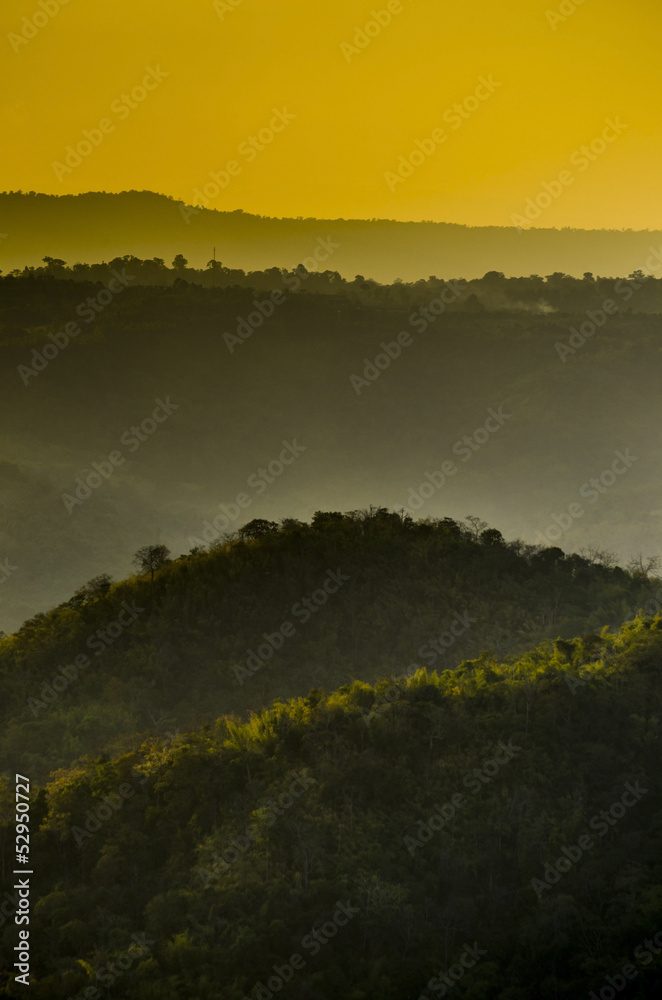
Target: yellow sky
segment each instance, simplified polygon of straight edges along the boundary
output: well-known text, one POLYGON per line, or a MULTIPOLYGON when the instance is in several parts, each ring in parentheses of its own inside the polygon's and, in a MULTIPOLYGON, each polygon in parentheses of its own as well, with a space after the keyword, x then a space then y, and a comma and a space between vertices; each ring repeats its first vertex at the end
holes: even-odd
POLYGON ((3 0, 0 16, 2 154, 0 189, 69 193, 93 190, 149 189, 191 202, 208 182, 209 207, 283 216, 387 218, 507 225, 529 205, 535 226, 662 228, 659 47, 662 7, 658 0, 586 0, 575 7, 571 0, 510 0, 455 3, 426 0, 208 0, 67 0, 3 0), (236 164, 223 187, 214 196, 209 174, 224 170, 230 160, 236 164), (274 108, 294 118, 274 119, 274 108), (554 183, 565 169, 565 184, 554 183))

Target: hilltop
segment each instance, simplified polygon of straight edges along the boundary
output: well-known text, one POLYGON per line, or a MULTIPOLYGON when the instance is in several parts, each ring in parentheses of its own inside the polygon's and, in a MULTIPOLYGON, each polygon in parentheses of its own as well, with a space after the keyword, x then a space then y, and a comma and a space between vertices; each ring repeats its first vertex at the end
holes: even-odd
POLYGON ((12 569, 0 588, 0 629, 9 630, 66 599, 89 578, 108 572, 121 579, 140 544, 162 542, 177 555, 188 552, 224 509, 233 515, 220 523, 234 530, 253 519, 310 518, 317 509, 367 508, 373 501, 423 517, 479 515, 508 536, 573 552, 589 547, 611 551, 624 566, 634 554, 661 552, 659 398, 661 280, 586 278, 507 279, 494 273, 466 283, 437 279, 389 285, 338 279, 334 273, 220 271, 223 287, 199 287, 199 274, 123 258, 81 268, 83 281, 55 277, 69 272, 55 263, 17 278, 0 276, 0 493, 5 517, 0 532, 0 566, 12 569), (286 444, 297 448, 297 459, 285 466, 278 459, 286 444), (151 265, 162 285, 139 284, 151 265), (137 277, 125 287, 112 270, 137 277), (618 312, 606 315, 605 301, 617 303, 618 312), (111 471, 100 483, 95 467, 111 471), (78 488, 85 501, 68 501, 78 488))
POLYGON ((280 524, 257 518, 235 533, 166 563, 151 577, 138 575, 113 584, 108 576, 97 577, 53 610, 30 619, 13 635, 0 639, 0 765, 43 781, 55 768, 72 765, 81 755, 130 749, 143 738, 209 724, 225 714, 244 718, 277 700, 305 696, 313 687, 328 691, 358 681, 369 684, 386 675, 407 676, 421 668, 452 669, 487 650, 504 661, 546 641, 583 635, 599 649, 601 631, 633 618, 640 608, 655 614, 662 602, 661 580, 611 565, 606 555, 565 555, 561 549, 505 541, 500 532, 472 517, 462 524, 450 518, 419 520, 381 508, 346 513, 318 512, 309 523, 287 518, 280 524))

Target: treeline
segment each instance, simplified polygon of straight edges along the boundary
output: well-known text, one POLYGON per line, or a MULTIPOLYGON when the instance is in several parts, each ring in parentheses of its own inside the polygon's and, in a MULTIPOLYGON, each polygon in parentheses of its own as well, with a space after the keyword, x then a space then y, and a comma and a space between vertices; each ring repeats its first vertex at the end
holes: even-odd
POLYGON ((603 309, 608 302, 607 315, 619 312, 657 313, 662 311, 662 280, 640 270, 621 278, 595 276, 587 272, 581 279, 559 272, 543 276, 507 277, 501 272, 491 271, 476 279, 430 277, 413 282, 383 284, 359 274, 351 280, 342 277, 338 271, 320 268, 320 261, 308 256, 294 269, 273 267, 265 270, 246 271, 226 266, 211 258, 205 268, 192 268, 182 254, 176 255, 169 266, 163 258, 142 259, 129 254, 95 264, 81 263, 68 264, 59 258, 45 257, 43 266, 11 270, 3 282, 54 279, 107 285, 120 275, 128 276, 125 285, 195 287, 214 289, 245 288, 261 292, 279 290, 285 293, 307 292, 346 298, 360 303, 401 310, 424 306, 438 298, 449 311, 520 311, 574 313, 603 309))
MULTIPOLYGON (((656 998, 662 985, 662 835, 661 816, 662 619, 640 616, 618 632, 546 645, 512 661, 487 653, 450 671, 351 685, 276 704, 242 724, 228 717, 196 732, 173 734, 113 757, 98 756, 56 776, 32 796, 31 851, 39 870, 39 891, 31 918, 31 994, 36 1000, 112 996, 135 1000, 269 1000, 275 995, 304 1000, 413 1000, 447 995, 482 1000, 574 1000, 584 996, 656 998)), ((364 532, 363 555, 404 529, 428 542, 447 533, 471 564, 474 551, 516 561, 512 550, 459 537, 442 525, 401 526, 382 516, 371 521, 337 520, 323 545, 340 544, 343 532, 364 532)), ((13 867, 12 793, 2 793, 7 817, 2 846, 5 871, 13 867)), ((561 575, 589 570, 552 554, 538 554, 561 575)), ((1 935, 5 955, 12 955, 16 929, 7 918, 1 935)), ((274 571, 268 545, 255 545, 265 573, 274 571)), ((296 548, 291 527, 266 539, 296 548)), ((185 621, 191 603, 182 593, 176 608, 185 621)), ((1 992, 12 996, 7 962, 1 992)), ((433 573, 435 545, 427 549, 433 573)))
POLYGON ((312 688, 332 689, 355 680, 366 682, 424 667, 444 670, 491 649, 501 658, 518 655, 543 641, 595 633, 633 618, 639 608, 654 614, 662 603, 661 581, 649 575, 654 566, 633 563, 628 571, 614 565, 608 554, 565 555, 562 550, 504 541, 500 533, 473 516, 463 523, 448 518, 413 521, 410 516, 376 507, 366 511, 316 513, 310 524, 290 518, 278 523, 255 519, 237 533, 222 536, 214 531, 192 551, 149 572, 113 584, 108 577, 98 577, 50 612, 32 617, 12 636, 0 639, 0 763, 43 781, 54 768, 71 765, 82 754, 135 745, 139 738, 212 723, 220 715, 260 710, 276 699, 302 696, 312 688))
POLYGON ((662 233, 656 231, 556 229, 487 226, 475 227, 430 221, 406 222, 384 219, 269 218, 246 212, 217 210, 213 200, 208 208, 198 208, 154 192, 133 190, 116 193, 93 192, 55 196, 36 193, 0 192, 0 225, 6 236, 2 252, 12 268, 37 263, 46 253, 70 261, 109 259, 129 251, 143 258, 156 254, 169 261, 180 253, 202 266, 213 254, 214 246, 221 261, 250 270, 276 265, 291 268, 315 252, 320 240, 333 242, 333 256, 321 266, 333 268, 350 280, 357 272, 387 283, 399 278, 411 282, 430 275, 479 277, 496 268, 510 275, 549 275, 561 270, 577 277, 588 271, 621 277, 657 261, 662 233))

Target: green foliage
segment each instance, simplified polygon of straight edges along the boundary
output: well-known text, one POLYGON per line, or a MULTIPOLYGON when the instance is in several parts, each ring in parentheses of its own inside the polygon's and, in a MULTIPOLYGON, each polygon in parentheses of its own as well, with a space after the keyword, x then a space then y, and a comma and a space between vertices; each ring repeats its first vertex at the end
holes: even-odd
MULTIPOLYGON (((204 268, 189 267, 187 259, 177 252, 169 268, 162 258, 142 259, 130 253, 94 264, 80 263, 68 266, 64 260, 43 257, 45 266, 18 268, 0 280, 9 287, 18 282, 40 283, 69 281, 79 283, 108 282, 117 269, 127 269, 137 285, 172 286, 188 297, 202 287, 217 290, 240 288, 262 291, 291 287, 370 306, 407 311, 437 296, 448 287, 444 280, 434 276, 416 281, 384 283, 358 275, 353 280, 344 277, 336 270, 309 271, 302 265, 294 269, 273 267, 263 270, 246 270, 224 266, 220 261, 209 260, 204 268)), ((662 312, 662 278, 632 274, 617 281, 612 277, 578 278, 558 272, 544 276, 537 275, 508 277, 497 271, 464 282, 461 297, 445 306, 449 311, 473 314, 486 312, 569 313, 583 314, 588 310, 599 309, 607 299, 616 300, 622 313, 632 310, 626 306, 636 291, 636 311, 650 314, 662 312)))
MULTIPOLYGON (((31 926, 35 947, 31 993, 37 1000, 75 996, 121 959, 127 965, 116 995, 143 1000, 159 996, 208 1000, 265 996, 256 989, 299 953, 305 962, 286 987, 288 998, 383 997, 400 1000, 435 994, 425 984, 457 963, 468 943, 486 953, 456 986, 457 995, 482 1000, 511 1000, 515 997, 575 998, 600 989, 660 927, 662 852, 660 753, 662 733, 662 619, 640 615, 617 632, 544 645, 509 661, 487 653, 440 673, 421 670, 394 685, 385 679, 372 686, 361 682, 276 704, 243 723, 224 717, 212 728, 181 734, 167 742, 152 739, 116 758, 97 757, 51 777, 32 849, 40 864, 40 891, 31 926), (628 783, 642 789, 640 800, 613 822, 557 881, 538 893, 532 882, 591 829, 601 810, 610 810, 628 783), (459 793, 465 800, 445 822, 429 822, 459 793), (340 904, 353 908, 346 924, 332 925, 340 904)), ((662 982, 660 954, 638 964, 633 997, 654 997, 662 982)), ((11 838, 4 837, 5 865, 10 865, 11 838)), ((14 931, 4 929, 5 947, 14 931)))
POLYGON ((113 584, 106 575, 94 579, 54 611, 28 620, 16 634, 0 639, 0 762, 9 772, 19 768, 42 782, 53 769, 73 764, 81 755, 136 747, 142 738, 213 723, 218 716, 245 716, 276 701, 305 695, 313 688, 329 691, 359 681, 370 684, 382 677, 412 674, 424 667, 445 670, 490 650, 497 659, 520 654, 546 640, 556 640, 558 662, 589 665, 602 655, 602 626, 617 627, 640 607, 659 607, 657 581, 553 550, 508 543, 481 522, 464 525, 448 518, 413 521, 410 517, 375 507, 367 511, 315 513, 311 524, 286 520, 281 525, 255 518, 236 537, 171 561, 164 546, 146 546, 137 556, 143 575, 113 584), (333 594, 322 589, 330 571, 347 577, 333 594), (87 657, 88 667, 75 667, 79 657, 87 657), (285 622, 293 626, 286 637, 280 631, 285 622), (589 635, 573 640, 579 628, 589 635))

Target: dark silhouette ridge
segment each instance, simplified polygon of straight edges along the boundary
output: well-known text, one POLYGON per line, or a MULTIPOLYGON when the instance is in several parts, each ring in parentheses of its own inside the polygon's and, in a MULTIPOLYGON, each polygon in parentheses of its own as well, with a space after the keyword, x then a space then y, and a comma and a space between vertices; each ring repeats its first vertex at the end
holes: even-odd
POLYGON ((319 247, 318 240, 331 240, 336 246, 325 263, 348 278, 360 273, 380 281, 413 280, 433 274, 475 277, 496 268, 510 275, 562 271, 578 276, 587 271, 604 274, 626 274, 644 267, 652 247, 660 247, 662 235, 659 231, 552 229, 519 230, 509 226, 470 227, 452 223, 343 219, 285 218, 279 219, 222 209, 222 198, 215 199, 207 208, 194 208, 165 195, 148 192, 131 191, 118 193, 92 192, 76 195, 54 195, 14 192, 0 194, 0 228, 6 236, 0 245, 3 271, 26 264, 38 265, 45 254, 71 261, 109 258, 129 252, 143 258, 156 256, 170 259, 180 253, 197 266, 203 266, 216 246, 218 257, 231 267, 260 270, 271 266, 294 267, 319 247))

